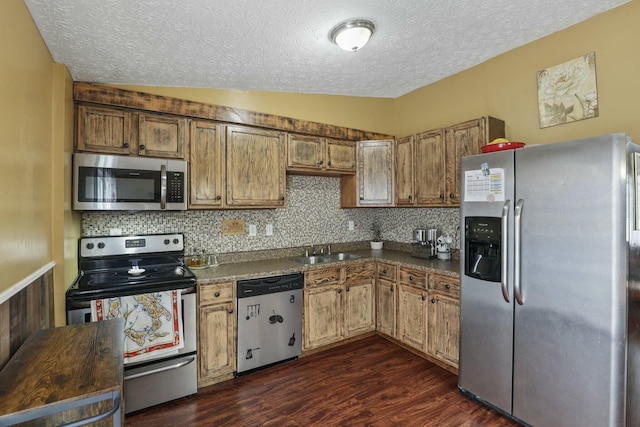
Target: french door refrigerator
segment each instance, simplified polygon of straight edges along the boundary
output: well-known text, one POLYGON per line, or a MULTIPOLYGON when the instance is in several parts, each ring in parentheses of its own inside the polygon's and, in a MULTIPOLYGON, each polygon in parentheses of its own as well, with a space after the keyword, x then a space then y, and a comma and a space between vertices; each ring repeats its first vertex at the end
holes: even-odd
POLYGON ((459 388, 465 394, 493 407, 524 424, 535 426, 640 426, 639 368, 640 316, 640 287, 638 280, 640 265, 636 211, 638 148, 624 133, 466 157, 461 160, 461 314, 459 388))

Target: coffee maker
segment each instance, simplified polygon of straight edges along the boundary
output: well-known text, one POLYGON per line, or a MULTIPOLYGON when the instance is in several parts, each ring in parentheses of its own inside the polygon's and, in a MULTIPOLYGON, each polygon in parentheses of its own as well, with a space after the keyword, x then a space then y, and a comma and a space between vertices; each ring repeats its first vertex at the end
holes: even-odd
POLYGON ((411 253, 411 256, 421 258, 432 259, 437 257, 436 249, 437 229, 433 228, 434 229, 417 229, 413 230, 413 238, 414 242, 413 244, 417 249, 411 253))

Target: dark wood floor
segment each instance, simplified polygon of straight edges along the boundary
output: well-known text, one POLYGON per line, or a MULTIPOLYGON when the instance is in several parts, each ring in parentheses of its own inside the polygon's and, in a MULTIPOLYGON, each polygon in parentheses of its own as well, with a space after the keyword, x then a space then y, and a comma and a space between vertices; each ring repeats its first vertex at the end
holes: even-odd
POLYGON ((518 425, 505 417, 462 395, 457 389, 457 377, 450 373, 378 336, 372 336, 365 339, 263 370, 251 373, 201 390, 198 394, 134 413, 126 417, 125 422, 127 426, 375 426, 434 426, 497 427, 518 425))

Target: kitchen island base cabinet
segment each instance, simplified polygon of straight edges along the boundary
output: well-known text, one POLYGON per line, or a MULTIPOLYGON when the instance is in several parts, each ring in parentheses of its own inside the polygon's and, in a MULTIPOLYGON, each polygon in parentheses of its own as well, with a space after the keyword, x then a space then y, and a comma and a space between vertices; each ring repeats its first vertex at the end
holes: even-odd
POLYGON ((236 369, 235 337, 236 323, 235 319, 236 315, 233 300, 233 293, 234 283, 227 283, 208 285, 202 285, 199 291, 199 355, 198 387, 200 388, 232 378, 236 369))

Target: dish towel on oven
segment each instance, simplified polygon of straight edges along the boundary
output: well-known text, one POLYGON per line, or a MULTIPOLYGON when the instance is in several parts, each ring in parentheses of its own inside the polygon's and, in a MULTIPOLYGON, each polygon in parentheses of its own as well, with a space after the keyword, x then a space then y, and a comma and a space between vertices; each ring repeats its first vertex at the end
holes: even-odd
POLYGON ((178 350, 184 347, 182 316, 181 292, 177 290, 117 297, 95 300, 91 302, 92 314, 92 320, 97 321, 121 317, 125 319, 124 363, 130 363, 151 359, 170 354, 176 354, 178 350))

